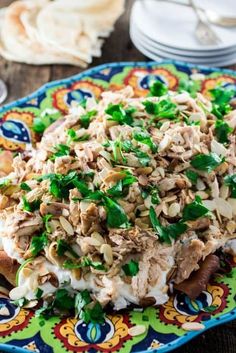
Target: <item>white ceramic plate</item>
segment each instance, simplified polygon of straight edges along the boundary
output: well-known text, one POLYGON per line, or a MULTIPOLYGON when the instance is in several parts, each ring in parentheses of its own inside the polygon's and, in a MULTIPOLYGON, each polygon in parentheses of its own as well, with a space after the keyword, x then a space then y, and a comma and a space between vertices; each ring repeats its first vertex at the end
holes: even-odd
POLYGON ((160 43, 156 41, 149 37, 146 33, 139 29, 131 17, 130 24, 130 28, 132 28, 132 32, 136 34, 151 45, 156 48, 170 53, 171 54, 178 55, 182 55, 190 57, 210 58, 214 58, 222 56, 222 57, 226 55, 227 54, 232 54, 236 52, 236 46, 225 49, 207 51, 200 51, 183 50, 170 47, 160 43))
MULTIPOLYGON (((153 40, 170 47, 184 50, 203 51, 227 49, 236 45, 236 27, 232 28, 225 28, 217 26, 212 26, 212 27, 221 39, 223 41, 219 45, 203 46, 199 43, 195 37, 194 33, 197 22, 197 18, 192 9, 187 7, 162 1, 152 0, 139 0, 135 2, 132 11, 132 18, 138 28, 153 40)), ((218 12, 225 15, 236 14, 236 0, 203 0, 196 0, 196 4, 209 9, 213 9, 218 12)))
POLYGON ((165 51, 157 50, 153 48, 149 45, 141 40, 135 35, 131 31, 130 33, 131 39, 138 50, 140 50, 144 55, 153 60, 157 61, 161 61, 162 59, 166 59, 166 58, 175 60, 182 61, 194 64, 198 64, 203 66, 210 67, 208 66, 220 67, 234 64, 236 61, 236 54, 231 54, 224 57, 224 59, 212 60, 208 59, 204 60, 200 60, 193 57, 188 57, 177 55, 173 55, 166 52, 165 51))

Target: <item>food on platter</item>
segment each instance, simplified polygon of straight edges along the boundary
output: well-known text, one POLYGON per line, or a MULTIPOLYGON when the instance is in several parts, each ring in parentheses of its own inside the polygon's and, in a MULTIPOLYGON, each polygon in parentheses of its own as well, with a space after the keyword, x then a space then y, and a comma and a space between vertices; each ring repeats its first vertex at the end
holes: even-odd
POLYGON ((132 88, 128 86, 121 90, 104 92, 99 101, 89 98, 84 102, 72 106, 69 115, 61 117, 49 127, 42 125, 38 117, 33 128, 42 133, 41 141, 37 145, 14 157, 7 151, 0 154, 1 185, 0 210, 1 240, 0 265, 3 258, 7 259, 0 272, 8 279, 8 273, 17 273, 10 281, 13 285, 9 295, 14 302, 22 306, 36 307, 38 314, 66 313, 74 309, 76 315, 86 321, 101 322, 103 318, 103 309, 109 305, 115 310, 125 309, 131 305, 143 307, 164 304, 173 290, 184 292, 193 300, 204 290, 213 274, 222 271, 222 264, 229 254, 236 255, 236 144, 235 140, 236 112, 230 103, 236 92, 229 88, 218 87, 210 91, 208 98, 199 93, 183 91, 179 92, 168 91, 165 85, 158 81, 151 86, 150 94, 144 98, 135 97, 132 88), (6 167, 3 162, 5 158, 8 162, 6 167))

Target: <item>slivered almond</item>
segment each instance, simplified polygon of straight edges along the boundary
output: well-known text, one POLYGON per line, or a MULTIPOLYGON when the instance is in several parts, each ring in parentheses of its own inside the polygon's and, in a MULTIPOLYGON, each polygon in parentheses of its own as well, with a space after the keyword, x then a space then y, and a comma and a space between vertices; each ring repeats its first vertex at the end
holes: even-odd
POLYGON ((20 299, 24 297, 27 291, 27 287, 25 286, 18 286, 20 287, 16 287, 12 289, 9 293, 9 295, 10 299, 15 300, 16 300, 20 299))
POLYGON ((91 238, 96 240, 99 244, 100 245, 104 244, 104 239, 98 232, 94 232, 91 234, 91 238))
POLYGON ((144 334, 146 330, 146 326, 142 325, 138 325, 134 326, 128 329, 128 334, 131 336, 138 336, 143 334, 143 332, 144 334))
POLYGON ((182 324, 181 328, 184 330, 189 331, 198 331, 203 329, 206 327, 202 324, 197 322, 187 322, 183 324, 182 324))
POLYGON ((66 233, 70 235, 74 235, 74 230, 72 226, 66 218, 62 216, 60 216, 59 219, 60 223, 62 227, 66 232, 66 233))
POLYGON ((103 244, 100 249, 100 251, 103 255, 105 261, 108 265, 112 265, 113 261, 113 255, 111 246, 108 244, 103 244))

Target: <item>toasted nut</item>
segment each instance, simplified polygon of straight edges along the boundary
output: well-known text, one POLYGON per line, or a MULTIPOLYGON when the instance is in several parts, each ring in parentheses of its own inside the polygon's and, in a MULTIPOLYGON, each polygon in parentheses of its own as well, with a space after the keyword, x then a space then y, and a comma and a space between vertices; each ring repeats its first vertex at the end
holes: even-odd
POLYGON ((142 325, 138 325, 134 326, 128 329, 128 334, 131 336, 138 336, 144 334, 146 331, 146 326, 142 325))
POLYGON ((24 297, 27 291, 27 287, 25 286, 18 286, 20 287, 16 287, 12 289, 9 293, 9 295, 10 299, 15 300, 16 300, 20 299, 24 297))
POLYGON ((62 227, 67 233, 67 234, 72 235, 74 235, 74 230, 72 226, 67 219, 62 216, 60 216, 59 219, 60 223, 62 227))
POLYGON ((148 175, 152 173, 153 169, 154 168, 148 167, 139 167, 141 168, 137 168, 136 171, 138 175, 148 175))
POLYGON ((9 200, 7 196, 3 195, 0 195, 0 209, 2 210, 6 208, 9 200))
POLYGON ((169 207, 168 211, 168 215, 171 217, 175 217, 179 214, 180 210, 180 204, 176 202, 172 203, 169 207))
POLYGON ((190 331, 198 331, 203 329, 206 327, 202 324, 197 322, 187 322, 183 324, 182 323, 181 327, 183 330, 190 331))
POLYGON ((100 245, 104 244, 104 239, 98 232, 94 232, 91 234, 91 238, 94 239, 96 239, 99 244, 100 245))
POLYGON ((89 245, 97 247, 102 245, 101 244, 100 241, 95 238, 89 237, 84 237, 83 240, 83 242, 85 242, 89 245))
POLYGON ((30 302, 25 305, 24 304, 24 308, 32 308, 36 306, 37 306, 38 302, 38 300, 31 300, 30 302))
POLYGON ((220 194, 219 196, 224 199, 227 199, 229 195, 229 187, 223 184, 220 189, 220 194))
POLYGON ((103 244, 100 249, 100 252, 103 254, 105 262, 109 265, 112 265, 113 261, 113 255, 111 246, 108 244, 103 244))
POLYGON ((81 278, 81 269, 72 269, 72 271, 71 271, 73 276, 76 280, 80 280, 81 278))

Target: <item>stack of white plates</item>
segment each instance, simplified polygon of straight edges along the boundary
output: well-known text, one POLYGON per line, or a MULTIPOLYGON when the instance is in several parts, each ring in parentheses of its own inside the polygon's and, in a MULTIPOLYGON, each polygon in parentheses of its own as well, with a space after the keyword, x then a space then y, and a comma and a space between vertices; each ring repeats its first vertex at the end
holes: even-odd
MULTIPOLYGON (((135 46, 146 56, 157 61, 161 59, 170 59, 189 62, 190 63, 208 66, 224 66, 236 63, 236 27, 223 27, 212 25, 212 28, 221 40, 220 44, 208 46, 201 45, 195 37, 195 31, 197 23, 197 18, 192 8, 178 4, 171 3, 166 0, 161 1, 157 0, 136 0, 132 9, 130 25, 130 36, 135 46)), ((195 0, 196 5, 216 12, 225 16, 236 16, 236 0, 195 0)))

